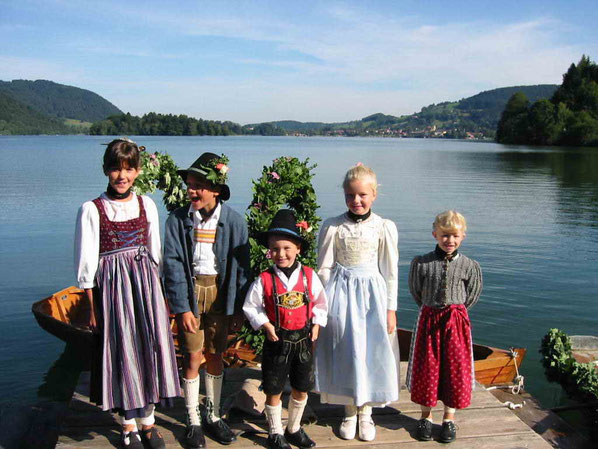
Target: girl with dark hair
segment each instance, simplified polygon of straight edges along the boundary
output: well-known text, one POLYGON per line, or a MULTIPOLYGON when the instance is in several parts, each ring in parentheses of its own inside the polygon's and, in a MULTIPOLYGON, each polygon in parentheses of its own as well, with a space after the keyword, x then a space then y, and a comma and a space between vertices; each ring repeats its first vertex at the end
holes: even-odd
POLYGON ((100 357, 92 370, 92 386, 91 399, 101 405, 103 409, 118 412, 122 420, 122 446, 128 448, 143 448, 142 439, 151 448, 165 447, 164 442, 154 425, 154 404, 161 403, 167 405, 180 391, 174 346, 170 330, 167 309, 160 282, 159 271, 161 251, 158 213, 154 202, 148 197, 136 195, 131 189, 140 172, 140 150, 136 143, 126 138, 119 138, 109 143, 103 157, 103 170, 108 179, 108 189, 97 198, 82 205, 78 213, 75 240, 75 264, 79 286, 84 289, 91 305, 89 325, 99 336, 100 357), (141 434, 138 432, 136 418, 140 418, 141 434))

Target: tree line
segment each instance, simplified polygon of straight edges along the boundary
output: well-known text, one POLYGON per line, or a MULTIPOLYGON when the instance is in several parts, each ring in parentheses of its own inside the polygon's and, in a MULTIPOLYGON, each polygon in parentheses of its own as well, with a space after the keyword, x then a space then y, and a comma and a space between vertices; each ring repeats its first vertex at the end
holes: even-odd
POLYGON ((198 119, 184 115, 162 114, 152 112, 139 117, 129 113, 110 116, 106 119, 93 123, 89 132, 93 135, 153 135, 186 136, 202 135, 215 136, 240 135, 260 135, 265 136, 286 135, 284 130, 270 123, 264 123, 257 125, 245 126, 229 121, 224 122, 198 119))
POLYGON ((549 145, 598 146, 598 66, 584 55, 577 65, 572 64, 564 75, 562 84, 555 92, 550 100, 544 99, 531 103, 523 92, 516 93, 509 99, 498 124, 496 135, 496 139, 499 143, 514 144, 549 145))

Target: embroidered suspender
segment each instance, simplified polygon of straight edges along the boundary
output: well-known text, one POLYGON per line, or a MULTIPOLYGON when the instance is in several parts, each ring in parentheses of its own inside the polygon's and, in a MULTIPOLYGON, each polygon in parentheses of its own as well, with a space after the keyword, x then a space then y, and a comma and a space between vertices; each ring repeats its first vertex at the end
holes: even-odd
MULTIPOLYGON (((276 282, 276 275, 273 267, 271 267, 270 272, 271 278, 272 278, 274 306, 275 306, 275 329, 278 331, 280 328, 280 316, 279 309, 281 305, 281 301, 277 291, 276 282)), ((303 265, 301 268, 301 274, 303 278, 304 292, 303 291, 304 304, 306 307, 306 327, 309 327, 310 323, 309 310, 309 304, 311 301, 310 293, 306 275, 303 265)))

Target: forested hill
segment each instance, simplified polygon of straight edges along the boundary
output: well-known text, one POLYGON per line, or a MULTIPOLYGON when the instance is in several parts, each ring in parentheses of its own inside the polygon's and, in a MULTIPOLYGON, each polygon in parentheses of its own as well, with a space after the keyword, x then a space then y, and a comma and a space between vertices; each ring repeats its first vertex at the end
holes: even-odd
POLYGON ((122 114, 121 110, 99 95, 91 91, 44 80, 31 81, 27 80, 15 80, 8 82, 0 81, 0 93, 4 93, 19 102, 47 116, 65 119, 74 119, 86 122, 98 121, 115 114, 122 114))
POLYGON ((492 137, 505 105, 514 92, 523 92, 528 98, 536 100, 544 98, 550 98, 558 87, 557 85, 536 85, 532 86, 520 86, 500 88, 482 92, 473 96, 453 102, 444 102, 423 107, 421 111, 415 114, 398 117, 380 113, 373 114, 359 120, 340 123, 322 123, 316 122, 306 123, 291 121, 276 121, 271 124, 286 130, 289 133, 320 134, 367 135, 377 134, 412 136, 434 135, 438 137, 464 137, 467 132, 473 132, 492 137))
POLYGON ((7 94, 0 92, 0 135, 19 134, 23 135, 32 134, 73 134, 81 131, 72 127, 65 125, 62 120, 55 118, 49 117, 17 101, 7 94))

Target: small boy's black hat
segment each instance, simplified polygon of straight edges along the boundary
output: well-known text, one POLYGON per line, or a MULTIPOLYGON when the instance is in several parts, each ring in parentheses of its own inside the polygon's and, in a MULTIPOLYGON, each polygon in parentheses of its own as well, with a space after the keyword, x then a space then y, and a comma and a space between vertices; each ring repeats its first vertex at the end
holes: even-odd
POLYGON ((300 243, 303 249, 307 247, 309 244, 307 240, 300 235, 299 230, 294 212, 290 209, 280 209, 273 218, 268 230, 258 233, 256 238, 259 243, 265 247, 269 247, 268 240, 269 236, 276 235, 290 237, 300 243))
POLYGON ((185 182, 188 174, 190 173, 207 180, 221 189, 219 197, 222 201, 227 201, 230 197, 230 190, 226 183, 226 181, 228 168, 226 164, 229 161, 223 156, 219 156, 213 153, 207 152, 201 155, 187 170, 177 170, 177 174, 181 176, 185 182), (216 167, 220 165, 220 169, 216 167))

